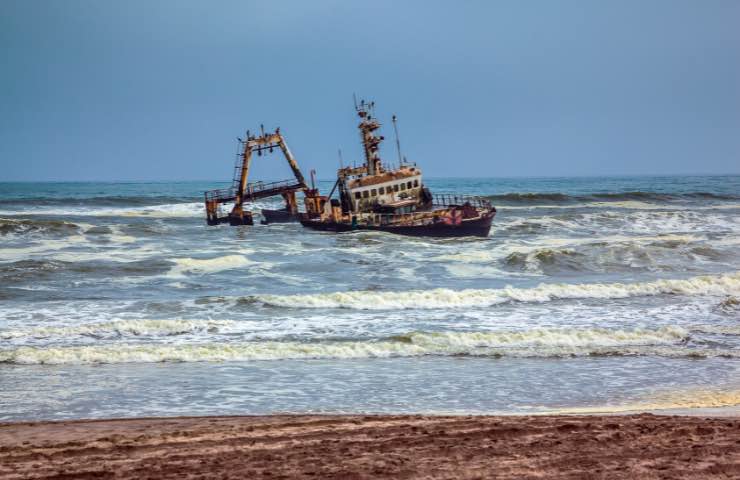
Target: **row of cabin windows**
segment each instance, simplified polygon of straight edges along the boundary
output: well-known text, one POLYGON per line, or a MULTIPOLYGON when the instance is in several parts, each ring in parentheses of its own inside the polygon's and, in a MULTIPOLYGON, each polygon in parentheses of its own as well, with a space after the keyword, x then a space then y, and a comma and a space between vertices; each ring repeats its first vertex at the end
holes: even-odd
MULTIPOLYGON (((387 193, 395 192, 402 191, 420 186, 417 178, 413 182, 409 181, 405 183, 397 184, 387 187, 387 193)), ((386 192, 386 187, 381 187, 377 189, 366 190, 362 192, 355 192, 355 199, 374 197, 378 195, 384 195, 386 192)))

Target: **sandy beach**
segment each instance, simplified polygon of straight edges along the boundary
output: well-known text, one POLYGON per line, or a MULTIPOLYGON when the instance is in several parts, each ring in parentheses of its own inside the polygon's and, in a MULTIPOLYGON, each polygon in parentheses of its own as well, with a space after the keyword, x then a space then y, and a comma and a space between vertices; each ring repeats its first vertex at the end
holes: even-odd
POLYGON ((165 418, 115 420, 14 423, 0 424, 0 478, 134 478, 442 478, 459 479, 492 478, 646 478, 738 478, 740 474, 740 418, 728 417, 664 416, 642 414, 618 416, 294 416, 165 418))

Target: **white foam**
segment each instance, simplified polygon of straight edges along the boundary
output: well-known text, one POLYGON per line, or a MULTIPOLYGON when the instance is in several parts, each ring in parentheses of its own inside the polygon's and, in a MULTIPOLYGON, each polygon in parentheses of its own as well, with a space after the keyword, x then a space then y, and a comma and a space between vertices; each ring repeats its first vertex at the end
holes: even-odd
MULTIPOLYGON (((18 261, 26 259, 38 259, 41 255, 46 260, 54 260, 67 262, 94 261, 98 260, 123 262, 134 261, 150 257, 161 253, 161 248, 151 245, 142 246, 134 249, 129 244, 121 248, 109 249, 111 248, 101 249, 99 245, 92 243, 86 235, 72 235, 63 239, 48 239, 36 240, 23 247, 14 247, 0 248, 0 261, 18 261)), ((115 232, 107 235, 111 242, 127 244, 137 241, 134 237, 123 235, 117 235, 115 232)))
MULTIPOLYGON (((583 253, 583 247, 605 248, 610 255, 622 253, 629 254, 631 248, 636 248, 635 253, 642 253, 641 249, 648 248, 656 242, 667 242, 684 245, 704 240, 703 236, 683 234, 666 234, 662 235, 639 236, 613 235, 598 237, 539 237, 534 241, 525 241, 520 239, 502 241, 493 248, 487 244, 480 247, 468 246, 462 251, 455 250, 435 256, 420 254, 413 256, 417 262, 431 261, 436 262, 443 262, 446 269, 453 276, 463 278, 500 278, 508 276, 527 274, 542 275, 542 254, 563 258, 583 253), (520 257, 521 264, 524 268, 524 272, 501 271, 493 266, 496 262, 506 259, 513 255, 520 257)), ((592 265, 599 266, 599 260, 610 261, 609 256, 601 257, 592 265)), ((584 261, 593 262, 593 259, 583 258, 584 261)))
POLYGON ((495 278, 510 277, 517 274, 510 272, 506 272, 494 267, 482 265, 475 265, 454 263, 445 265, 443 266, 451 276, 459 278, 495 278))
POLYGON ((670 326, 657 329, 612 330, 604 329, 537 329, 507 332, 416 332, 384 340, 318 342, 268 341, 260 342, 205 344, 136 344, 38 348, 24 347, 0 351, 0 362, 22 364, 114 363, 182 361, 186 362, 337 358, 341 359, 433 355, 505 355, 529 357, 541 357, 623 353, 628 355, 649 354, 688 355, 683 348, 669 350, 688 337, 687 331, 679 327, 670 326), (639 350, 646 346, 665 349, 639 350))
POLYGON ((112 233, 107 235, 108 239, 113 243, 133 243, 137 241, 135 237, 128 235, 123 234, 119 226, 110 226, 112 233))
POLYGON ((562 215, 551 215, 527 217, 505 216, 498 218, 495 224, 497 228, 536 227, 545 230, 565 230, 571 232, 583 232, 591 235, 595 232, 612 233, 619 235, 626 233, 644 235, 667 234, 682 234, 695 231, 706 232, 737 232, 740 225, 740 217, 729 212, 696 211, 692 209, 667 211, 649 210, 622 211, 612 210, 562 215))
POLYGON ((682 295, 725 295, 740 294, 740 271, 727 274, 700 276, 684 279, 672 279, 633 283, 549 284, 544 283, 532 288, 472 289, 460 290, 442 289, 402 291, 356 291, 325 293, 305 295, 258 295, 252 298, 269 305, 294 308, 339 308, 372 310, 393 309, 429 309, 459 307, 483 307, 512 301, 527 302, 546 302, 559 299, 598 298, 608 299, 667 294, 682 295))
POLYGON ((470 263, 489 263, 494 261, 501 255, 495 250, 477 250, 470 248, 465 248, 465 250, 460 252, 450 253, 435 256, 430 258, 430 260, 439 261, 448 261, 470 263))
POLYGON ((545 249, 570 248, 583 246, 614 245, 644 245, 657 242, 672 242, 685 245, 706 240, 702 235, 676 234, 664 234, 662 235, 608 235, 597 237, 593 236, 583 237, 548 237, 538 236, 535 240, 529 241, 519 240, 506 242, 494 251, 477 253, 472 252, 440 257, 444 259, 464 261, 466 262, 494 260, 500 257, 513 253, 527 254, 545 249))
POLYGON ((232 269, 245 267, 249 265, 256 265, 257 263, 250 260, 246 257, 242 255, 228 255, 209 259, 184 258, 170 259, 175 265, 168 274, 169 277, 176 278, 180 278, 188 274, 202 275, 232 269))
POLYGON ((44 209, 22 210, 11 211, 7 210, 0 211, 0 215, 27 215, 31 216, 40 215, 63 216, 91 216, 134 217, 169 218, 181 218, 204 216, 205 212, 203 203, 197 202, 168 204, 129 208, 124 207, 120 208, 106 208, 86 207, 54 209, 44 209))
POLYGON ((703 333, 716 334, 723 335, 740 336, 740 325, 701 325, 692 327, 692 331, 703 333))
POLYGON ((71 235, 62 240, 48 239, 36 242, 30 246, 20 247, 16 247, 0 248, 0 261, 17 261, 26 258, 35 258, 35 256, 49 252, 57 251, 72 247, 76 247, 82 244, 89 243, 85 236, 81 235, 71 235))
POLYGON ((500 211, 511 210, 559 209, 568 210, 584 208, 611 209, 616 208, 630 210, 653 210, 682 211, 688 208, 692 210, 729 210, 740 209, 740 203, 728 203, 712 205, 674 205, 662 203, 651 203, 634 200, 625 200, 623 201, 601 202, 592 202, 573 204, 558 205, 554 204, 520 205, 516 206, 504 205, 496 208, 500 211))
POLYGON ((113 321, 78 325, 58 326, 42 326, 26 329, 0 331, 0 338, 5 339, 32 338, 52 338, 78 336, 92 336, 97 337, 114 336, 165 336, 192 333, 205 330, 209 331, 234 325, 232 321, 208 320, 160 319, 141 319, 137 320, 117 320, 113 321))

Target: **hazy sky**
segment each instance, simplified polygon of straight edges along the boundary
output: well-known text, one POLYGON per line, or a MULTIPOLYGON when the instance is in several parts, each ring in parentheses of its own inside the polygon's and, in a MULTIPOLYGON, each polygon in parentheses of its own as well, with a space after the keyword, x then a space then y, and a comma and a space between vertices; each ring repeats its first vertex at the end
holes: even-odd
MULTIPOLYGON (((526 176, 712 173, 740 173, 740 1, 588 1, 233 1, 82 1, 0 0, 0 180, 230 180, 236 138, 247 129, 281 127, 303 170, 315 167, 321 178, 331 178, 337 166, 337 148, 342 148, 347 162, 361 157, 352 93, 375 100, 387 140, 381 151, 385 160, 396 159, 390 116, 396 112, 405 156, 420 163, 428 176, 526 176)), ((288 171, 277 156, 259 159, 254 172, 267 180, 285 177, 288 171)))

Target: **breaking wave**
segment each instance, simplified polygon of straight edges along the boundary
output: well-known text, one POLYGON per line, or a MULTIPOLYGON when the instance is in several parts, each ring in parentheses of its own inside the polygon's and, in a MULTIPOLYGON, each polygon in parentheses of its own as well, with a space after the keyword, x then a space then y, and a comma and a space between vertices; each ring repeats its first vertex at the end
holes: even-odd
POLYGON ((543 232, 558 230, 571 234, 576 233, 591 234, 595 232, 608 233, 615 235, 635 234, 642 235, 654 235, 693 232, 714 232, 719 233, 736 232, 740 225, 736 215, 729 215, 716 212, 711 213, 682 209, 665 211, 661 210, 647 210, 631 211, 627 213, 610 210, 586 213, 573 212, 564 214, 505 218, 498 222, 496 233, 508 233, 516 235, 539 234, 543 232))
POLYGON ((606 240, 594 239, 582 242, 574 241, 572 246, 561 248, 537 248, 515 247, 503 260, 505 267, 510 270, 538 273, 555 274, 566 272, 663 271, 686 270, 685 262, 677 263, 677 259, 693 261, 719 261, 732 255, 703 244, 692 245, 693 241, 689 238, 683 238, 679 236, 665 236, 665 237, 622 239, 618 237, 606 240))
POLYGON ((225 270, 243 267, 255 263, 242 255, 228 255, 209 259, 183 258, 170 260, 176 264, 170 271, 168 276, 175 278, 180 278, 188 274, 193 274, 200 275, 209 273, 213 273, 225 270))
MULTIPOLYGON (((690 334, 681 327, 663 327, 658 329, 613 330, 597 328, 593 329, 535 329, 524 331, 500 332, 415 332, 380 340, 307 342, 277 341, 207 344, 139 344, 62 347, 21 347, 13 349, 0 350, 0 363, 29 364, 130 363, 239 361, 336 358, 341 359, 426 356, 467 356, 560 357, 598 355, 633 355, 698 356, 690 349, 682 346, 690 334)), ((697 355, 712 354, 705 351, 697 355)))
POLYGON ((455 307, 485 307, 508 302, 545 302, 562 299, 588 299, 592 298, 607 299, 662 295, 740 295, 740 271, 726 274, 699 276, 683 279, 670 279, 632 283, 557 284, 544 284, 531 288, 472 289, 460 290, 442 289, 402 291, 356 291, 325 293, 304 295, 258 295, 246 297, 246 301, 262 303, 269 306, 293 308, 338 308, 367 310, 422 309, 431 309, 455 307))
POLYGON ((181 218, 198 217, 204 215, 204 205, 199 202, 191 202, 187 203, 174 203, 143 206, 133 206, 106 208, 101 208, 97 205, 84 206, 66 205, 55 208, 40 208, 36 207, 31 209, 25 208, 17 210, 6 210, 0 207, 0 214, 7 215, 36 215, 86 217, 137 217, 160 218, 181 218))
POLYGON ((134 261, 73 261, 51 260, 38 260, 28 259, 10 263, 0 264, 0 279, 9 282, 20 282, 32 280, 36 281, 45 279, 64 273, 75 273, 101 277, 110 276, 143 276, 161 273, 167 270, 170 264, 162 259, 134 261))
POLYGON ((48 233, 66 235, 77 234, 80 229, 79 225, 70 222, 58 220, 19 219, 14 219, 0 218, 0 236, 13 234, 48 233))
POLYGON ((545 248, 526 253, 522 252, 514 252, 508 255, 504 260, 506 265, 511 268, 529 271, 539 271, 544 267, 556 267, 568 270, 584 270, 586 258, 587 256, 570 248, 560 249, 551 249, 545 248))
POLYGON ((97 338, 128 336, 168 336, 195 333, 204 331, 211 332, 217 331, 221 328, 233 325, 232 321, 207 320, 203 321, 196 320, 163 319, 145 319, 141 320, 123 320, 68 326, 42 326, 26 329, 18 330, 0 331, 0 339, 47 338, 69 337, 76 336, 87 336, 97 338))

